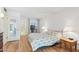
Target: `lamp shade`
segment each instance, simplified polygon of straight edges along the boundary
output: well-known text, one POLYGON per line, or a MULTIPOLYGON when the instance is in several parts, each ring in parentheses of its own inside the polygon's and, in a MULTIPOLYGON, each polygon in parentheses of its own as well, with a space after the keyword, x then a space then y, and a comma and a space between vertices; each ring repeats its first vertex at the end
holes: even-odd
POLYGON ((43 32, 47 32, 48 31, 47 27, 43 26, 42 29, 43 32))

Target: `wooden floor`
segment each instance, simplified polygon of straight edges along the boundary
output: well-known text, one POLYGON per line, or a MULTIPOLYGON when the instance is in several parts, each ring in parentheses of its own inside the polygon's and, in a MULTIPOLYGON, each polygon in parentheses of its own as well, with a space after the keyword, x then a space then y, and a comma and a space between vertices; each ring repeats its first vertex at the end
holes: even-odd
MULTIPOLYGON (((19 49, 19 41, 9 41, 11 42, 7 42, 4 47, 4 51, 6 52, 28 52, 27 49, 25 50, 24 51, 19 49), (19 51, 19 50, 20 50, 21 51, 19 51)), ((55 45, 48 47, 43 47, 36 50, 35 52, 68 52, 70 51, 63 49, 65 48, 60 48, 59 44, 55 44, 55 45)), ((23 46, 22 45, 22 47, 23 47, 23 46)))
POLYGON ((3 47, 3 51, 6 52, 14 52, 18 51, 19 45, 19 41, 10 41, 6 43, 3 47))
MULTIPOLYGON (((9 41, 4 45, 3 46, 3 51, 6 52, 32 52, 32 48, 29 42, 27 36, 26 38, 26 34, 25 36, 21 36, 20 40, 15 41, 17 40, 13 41, 9 41)), ((55 44, 55 45, 47 47, 42 47, 36 50, 35 52, 70 52, 68 50, 64 48, 64 45, 63 48, 60 48, 60 44, 55 44)), ((76 50, 79 52, 79 49, 76 50)))
POLYGON ((62 48, 60 48, 59 44, 55 44, 55 45, 47 47, 43 47, 36 50, 36 52, 66 52, 69 51, 62 48))

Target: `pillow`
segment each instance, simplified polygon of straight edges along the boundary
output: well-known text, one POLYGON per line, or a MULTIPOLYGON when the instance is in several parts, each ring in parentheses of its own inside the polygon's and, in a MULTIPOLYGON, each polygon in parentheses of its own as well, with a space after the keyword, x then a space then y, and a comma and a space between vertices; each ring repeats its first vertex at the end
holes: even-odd
POLYGON ((42 32, 42 34, 52 35, 52 32, 50 31, 45 31, 47 32, 42 32))
POLYGON ((52 32, 52 35, 55 36, 59 33, 57 32, 52 32))

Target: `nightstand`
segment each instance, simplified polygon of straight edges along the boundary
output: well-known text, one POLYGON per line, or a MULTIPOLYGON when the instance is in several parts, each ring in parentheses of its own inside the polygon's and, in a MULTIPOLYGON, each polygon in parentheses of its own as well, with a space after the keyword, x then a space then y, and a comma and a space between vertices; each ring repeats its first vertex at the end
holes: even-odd
POLYGON ((73 51, 73 46, 74 48, 74 50, 77 51, 77 40, 72 39, 74 40, 72 40, 62 37, 60 39, 60 47, 63 47, 63 45, 66 50, 69 46, 69 51, 73 51))

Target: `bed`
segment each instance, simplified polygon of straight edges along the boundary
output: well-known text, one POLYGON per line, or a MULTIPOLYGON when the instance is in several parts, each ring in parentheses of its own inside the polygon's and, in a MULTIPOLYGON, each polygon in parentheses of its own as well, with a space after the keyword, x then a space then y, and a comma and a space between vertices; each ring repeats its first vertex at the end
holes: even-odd
POLYGON ((29 41, 32 47, 32 51, 36 51, 37 49, 41 47, 54 45, 54 44, 59 42, 59 39, 56 33, 56 36, 54 32, 54 34, 50 33, 31 33, 30 35, 29 33, 28 39, 29 37, 29 41))

